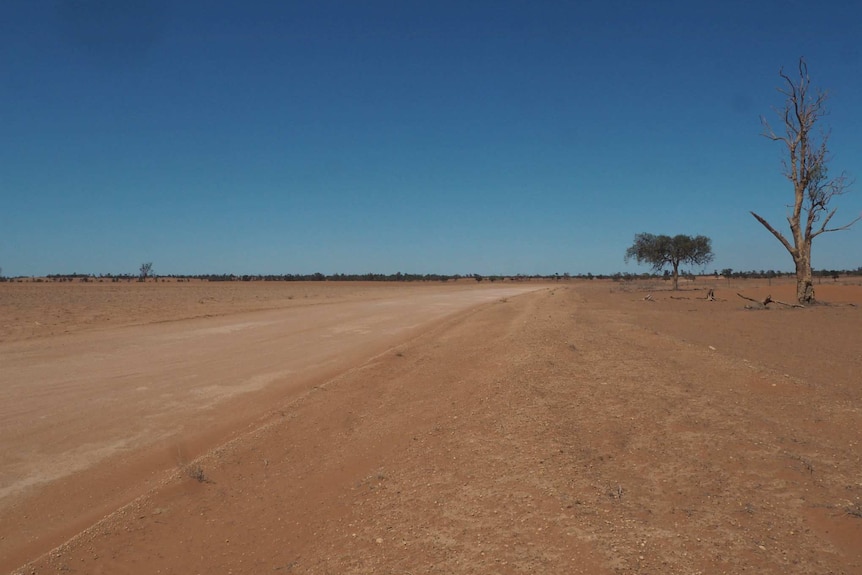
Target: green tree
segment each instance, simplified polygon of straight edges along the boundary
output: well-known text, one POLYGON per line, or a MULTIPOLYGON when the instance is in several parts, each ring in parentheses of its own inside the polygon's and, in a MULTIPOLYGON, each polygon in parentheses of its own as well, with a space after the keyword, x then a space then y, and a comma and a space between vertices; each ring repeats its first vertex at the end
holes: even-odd
POLYGON ((777 90, 786 97, 784 107, 777 110, 784 127, 784 134, 778 135, 765 119, 761 118, 764 129, 763 135, 773 141, 784 143, 787 153, 784 162, 784 174, 794 187, 794 200, 787 218, 791 233, 790 240, 764 218, 752 211, 752 216, 759 222, 782 244, 792 257, 796 269, 797 299, 800 304, 814 303, 815 299, 812 279, 811 248, 813 239, 823 233, 846 230, 862 218, 861 216, 842 226, 829 228, 828 224, 837 211, 829 206, 833 198, 849 191, 850 182, 845 172, 833 178, 828 175, 828 132, 815 133, 814 129, 818 122, 827 113, 826 102, 828 93, 812 89, 805 59, 799 58, 798 77, 792 77, 781 69, 779 74, 785 85, 777 90))
POLYGON ((646 233, 636 234, 633 244, 626 250, 625 261, 636 260, 638 264, 648 263, 656 274, 668 264, 672 269, 673 289, 678 290, 679 267, 682 262, 698 266, 706 265, 713 260, 714 256, 712 251, 710 238, 700 235, 694 237, 682 234, 672 237, 665 235, 657 235, 646 233))

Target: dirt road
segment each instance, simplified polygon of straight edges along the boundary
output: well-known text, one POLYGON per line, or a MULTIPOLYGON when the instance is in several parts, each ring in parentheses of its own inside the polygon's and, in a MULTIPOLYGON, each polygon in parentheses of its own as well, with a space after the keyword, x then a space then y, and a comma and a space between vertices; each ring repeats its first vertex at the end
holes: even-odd
MULTIPOLYGON (((71 505, 68 490, 82 479, 94 480, 93 473, 84 473, 75 481, 57 481, 111 461, 109 476, 143 477, 168 467, 185 465, 202 450, 226 439, 241 423, 262 413, 272 401, 283 401, 400 343, 434 322, 474 306, 538 288, 509 286, 491 289, 459 289, 376 295, 372 298, 171 322, 153 323, 0 344, 0 502, 0 556, 22 557, 14 547, 41 549, 46 542, 60 543, 53 530, 61 537, 85 525, 140 489, 139 481, 113 482, 106 478, 107 495, 94 503, 87 499, 83 510, 71 505)), ((0 568, 14 566, 3 561, 0 568)))
MULTIPOLYGON (((119 502, 75 531, 68 542, 15 573, 479 573, 639 574, 750 573, 854 574, 862 572, 862 394, 859 384, 862 286, 822 286, 817 296, 840 305, 801 309, 747 310, 725 283, 716 283, 718 301, 706 302, 701 291, 667 292, 656 286, 622 286, 608 282, 574 282, 512 297, 499 297, 426 325, 387 350, 285 397, 239 394, 222 403, 238 413, 261 405, 242 398, 264 397, 270 408, 232 428, 215 449, 184 445, 189 457, 174 464, 175 444, 153 453, 136 475, 124 460, 77 485, 73 475, 41 488, 42 519, 14 510, 0 518, 0 526, 25 519, 45 531, 53 507, 67 501, 119 502), (136 483, 144 494, 133 498, 121 486, 136 483)), ((793 286, 747 284, 732 289, 786 299, 793 286)))

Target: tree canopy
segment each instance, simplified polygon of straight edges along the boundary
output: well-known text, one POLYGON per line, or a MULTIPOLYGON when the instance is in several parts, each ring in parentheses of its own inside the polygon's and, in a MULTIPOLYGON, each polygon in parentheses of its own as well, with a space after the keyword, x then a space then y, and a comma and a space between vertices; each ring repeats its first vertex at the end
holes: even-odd
POLYGON ((672 266, 673 289, 678 290, 679 265, 683 263, 702 266, 712 261, 714 257, 711 246, 711 239, 705 236, 699 235, 694 237, 681 234, 671 237, 667 235, 656 235, 648 233, 640 233, 635 236, 633 244, 626 250, 625 261, 636 260, 638 264, 648 263, 654 272, 659 272, 667 265, 672 266))

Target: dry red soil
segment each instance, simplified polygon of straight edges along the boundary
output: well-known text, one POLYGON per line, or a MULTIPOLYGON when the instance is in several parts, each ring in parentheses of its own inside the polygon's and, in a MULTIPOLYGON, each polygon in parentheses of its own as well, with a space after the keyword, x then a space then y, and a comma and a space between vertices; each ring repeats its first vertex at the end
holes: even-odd
POLYGON ((834 304, 797 309, 771 304, 769 310, 747 310, 735 293, 791 301, 794 286, 785 282, 710 282, 700 279, 679 292, 665 291, 666 284, 573 281, 550 284, 360 285, 296 284, 0 284, 0 571, 18 573, 500 573, 771 573, 853 574, 862 572, 862 285, 830 283, 816 286, 818 298, 834 304), (705 301, 707 287, 715 287, 718 301, 705 301))

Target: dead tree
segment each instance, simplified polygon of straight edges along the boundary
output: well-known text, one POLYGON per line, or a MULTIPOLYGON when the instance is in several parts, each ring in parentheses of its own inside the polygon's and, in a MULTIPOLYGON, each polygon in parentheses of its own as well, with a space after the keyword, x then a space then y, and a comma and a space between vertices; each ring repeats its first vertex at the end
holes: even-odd
POLYGON ((152 266, 153 266, 152 262, 146 262, 141 265, 139 269, 139 277, 138 281, 145 282, 147 278, 151 276, 152 270, 152 266))
POLYGON ((787 149, 787 155, 783 161, 785 175, 794 187, 794 201, 787 219, 791 233, 790 240, 764 218, 752 211, 752 215, 782 244, 792 257, 796 268, 797 300, 799 304, 814 303, 815 299, 812 279, 811 248, 813 239, 823 233, 846 230, 861 219, 861 215, 843 226, 827 227, 837 210, 829 205, 832 199, 849 191, 850 181, 845 172, 835 177, 829 177, 827 168, 830 159, 827 146, 829 134, 825 132, 818 136, 813 131, 819 120, 827 113, 826 102, 828 93, 812 89, 805 59, 799 58, 798 77, 792 77, 781 69, 779 74, 785 85, 777 90, 786 97, 784 107, 777 111, 784 125, 784 134, 779 134, 774 131, 765 118, 760 118, 764 129, 763 135, 773 141, 782 142, 787 149))

